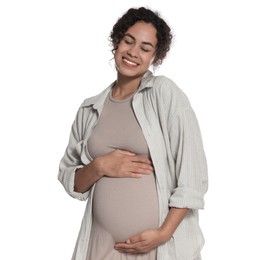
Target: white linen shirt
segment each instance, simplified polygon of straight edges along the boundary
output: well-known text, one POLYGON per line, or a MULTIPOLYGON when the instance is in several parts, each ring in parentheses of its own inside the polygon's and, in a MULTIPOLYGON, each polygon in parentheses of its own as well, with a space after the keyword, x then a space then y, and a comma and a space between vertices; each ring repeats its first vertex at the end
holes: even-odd
MULTIPOLYGON (((157 260, 192 260, 199 258, 201 249, 204 243, 204 239, 198 223, 198 209, 204 208, 204 195, 208 188, 207 166, 200 131, 196 117, 185 94, 169 79, 163 76, 155 76, 148 70, 144 76, 132 102, 133 108, 146 140, 155 171, 159 208, 159 221, 161 225, 166 217, 170 207, 190 209, 187 215, 182 221, 168 242, 158 247, 157 254, 157 260)), ((93 128, 96 124, 101 112, 106 98, 114 83, 98 95, 85 100, 80 107, 73 123, 68 145, 59 167, 58 178, 69 195, 80 200, 88 200, 73 255, 72 260, 86 260, 92 221, 92 201, 95 184, 85 193, 74 192, 74 178, 76 169, 83 167, 93 161, 87 150, 87 142, 93 128)))

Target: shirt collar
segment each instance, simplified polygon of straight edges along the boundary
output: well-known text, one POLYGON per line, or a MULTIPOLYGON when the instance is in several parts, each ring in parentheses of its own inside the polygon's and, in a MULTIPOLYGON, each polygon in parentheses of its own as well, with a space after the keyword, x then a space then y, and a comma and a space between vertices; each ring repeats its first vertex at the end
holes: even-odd
MULTIPOLYGON (((102 109, 103 105, 108 94, 112 87, 114 86, 115 82, 115 80, 113 83, 108 86, 110 87, 108 87, 99 94, 98 95, 87 99, 83 102, 82 107, 86 107, 91 106, 95 109, 100 110, 102 109)), ((153 87, 153 81, 150 79, 153 79, 154 75, 153 74, 149 69, 148 71, 146 71, 142 78, 140 85, 138 89, 138 92, 142 91, 143 89, 153 87)))
POLYGON ((153 84, 151 79, 153 79, 153 77, 154 77, 152 72, 149 70, 147 71, 146 71, 142 78, 140 85, 138 89, 138 92, 146 88, 153 87, 153 84))

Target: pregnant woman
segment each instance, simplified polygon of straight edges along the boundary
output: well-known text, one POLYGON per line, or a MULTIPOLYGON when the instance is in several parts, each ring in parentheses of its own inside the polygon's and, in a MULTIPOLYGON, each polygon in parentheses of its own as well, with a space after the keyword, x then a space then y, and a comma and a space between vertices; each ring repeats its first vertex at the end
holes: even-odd
POLYGON ((149 71, 150 66, 157 66, 161 64, 170 48, 172 37, 170 28, 158 14, 148 9, 142 7, 137 9, 131 8, 116 22, 110 35, 117 74, 117 79, 99 95, 86 99, 80 107, 72 127, 69 143, 61 162, 58 177, 68 193, 75 198, 88 201, 72 259, 81 260, 198 260, 204 241, 198 222, 198 210, 204 207, 204 195, 207 190, 207 167, 199 127, 195 115, 185 94, 177 87, 173 81, 163 76, 155 76, 149 71))

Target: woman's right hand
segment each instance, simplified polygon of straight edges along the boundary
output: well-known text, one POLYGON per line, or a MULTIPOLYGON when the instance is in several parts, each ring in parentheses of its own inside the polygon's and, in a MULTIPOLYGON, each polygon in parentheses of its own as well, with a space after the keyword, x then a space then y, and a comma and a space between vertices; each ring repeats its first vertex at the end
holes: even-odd
POLYGON ((122 150, 117 149, 103 156, 98 157, 94 160, 98 175, 101 177, 105 176, 109 177, 122 178, 139 178, 144 175, 148 175, 153 173, 153 168, 152 163, 149 159, 135 154, 128 151, 122 150))
POLYGON ((148 175, 153 173, 153 168, 151 160, 146 158, 124 150, 115 150, 103 156, 101 156, 96 158, 89 164, 84 167, 77 170, 75 176, 74 191, 83 193, 86 191, 96 182, 101 178, 105 176, 109 177, 120 178, 139 178, 144 175, 148 175))

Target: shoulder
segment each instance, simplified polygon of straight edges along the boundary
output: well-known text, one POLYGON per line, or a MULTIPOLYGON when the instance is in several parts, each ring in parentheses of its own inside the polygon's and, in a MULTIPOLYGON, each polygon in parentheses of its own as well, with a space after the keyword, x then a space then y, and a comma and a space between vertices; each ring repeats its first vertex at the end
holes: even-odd
POLYGON ((98 108, 105 100, 111 88, 114 83, 112 83, 100 93, 96 95, 85 99, 82 103, 80 107, 81 108, 96 106, 98 108))
POLYGON ((159 76, 154 76, 152 80, 153 80, 153 91, 158 99, 160 99, 164 102, 170 104, 168 103, 172 103, 178 106, 185 107, 189 107, 190 105, 189 99, 179 86, 171 79, 165 76, 161 75, 159 76))
POLYGON ((100 112, 102 108, 106 98, 110 90, 112 83, 110 86, 106 88, 100 93, 94 96, 84 99, 80 106, 79 107, 77 112, 76 119, 82 121, 82 120, 86 120, 90 117, 89 116, 97 114, 93 111, 97 111, 100 112))
POLYGON ((101 95, 101 93, 98 94, 94 96, 89 97, 83 100, 83 102, 82 102, 80 107, 83 108, 83 107, 87 107, 92 105, 98 100, 101 95))

